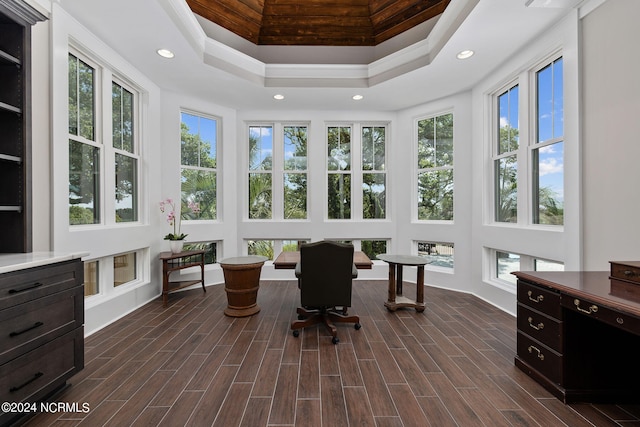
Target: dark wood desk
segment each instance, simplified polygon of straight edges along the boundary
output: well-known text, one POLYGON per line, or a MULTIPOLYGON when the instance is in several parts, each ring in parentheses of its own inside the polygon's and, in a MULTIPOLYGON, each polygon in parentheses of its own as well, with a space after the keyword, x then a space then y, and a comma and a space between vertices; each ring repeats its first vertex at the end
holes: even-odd
POLYGON ((170 252, 162 252, 159 257, 162 262, 163 277, 162 292, 163 306, 167 307, 168 295, 172 292, 201 282, 203 290, 206 292, 204 281, 204 250, 195 250, 193 251, 185 251, 176 253, 170 252), (200 268, 200 280, 171 281, 170 276, 172 272, 196 266, 200 268))
POLYGON ((609 271, 597 272, 514 272, 518 278, 517 299, 517 353, 514 364, 533 378, 564 402, 609 402, 613 403, 640 402, 640 372, 637 352, 640 342, 640 285, 609 279, 609 271))
MULTIPOLYGON (((275 269, 295 269, 296 264, 300 261, 300 251, 286 251, 280 253, 273 263, 275 269)), ((372 269, 372 262, 364 252, 358 251, 354 251, 354 263, 358 269, 372 269)))

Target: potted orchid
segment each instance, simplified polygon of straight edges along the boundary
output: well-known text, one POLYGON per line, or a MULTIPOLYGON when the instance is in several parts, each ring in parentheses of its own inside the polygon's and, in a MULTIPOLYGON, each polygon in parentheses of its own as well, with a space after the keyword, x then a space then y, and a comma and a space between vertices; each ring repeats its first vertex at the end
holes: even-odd
MULTIPOLYGON (((164 236, 164 240, 169 240, 170 242, 172 252, 176 253, 182 251, 184 240, 188 235, 181 232, 181 226, 180 213, 176 212, 176 208, 173 199, 169 198, 159 202, 160 211, 166 214, 166 220, 169 225, 173 227, 173 232, 164 236)), ((196 214, 200 212, 200 208, 198 203, 189 201, 188 203, 188 207, 192 212, 196 214)))

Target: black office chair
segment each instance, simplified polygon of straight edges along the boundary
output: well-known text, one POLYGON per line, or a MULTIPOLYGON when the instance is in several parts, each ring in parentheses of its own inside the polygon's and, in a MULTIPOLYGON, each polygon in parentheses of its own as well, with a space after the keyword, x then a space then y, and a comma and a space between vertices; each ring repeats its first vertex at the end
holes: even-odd
POLYGON ((295 273, 298 280, 301 297, 301 306, 297 310, 299 320, 292 322, 291 327, 294 336, 299 336, 299 329, 319 323, 325 324, 332 336, 333 344, 338 344, 337 330, 333 322, 355 323, 355 330, 360 329, 359 316, 347 315, 347 310, 351 305, 352 279, 357 277, 357 270, 353 261, 354 250, 353 245, 327 241, 302 244, 300 248, 300 261, 296 266, 295 273))

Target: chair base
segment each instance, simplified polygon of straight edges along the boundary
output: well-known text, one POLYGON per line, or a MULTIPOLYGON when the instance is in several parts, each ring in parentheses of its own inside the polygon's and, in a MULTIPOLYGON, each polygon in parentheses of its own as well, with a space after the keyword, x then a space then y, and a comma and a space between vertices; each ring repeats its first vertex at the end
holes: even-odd
POLYGON ((298 317, 300 320, 292 322, 291 327, 294 336, 299 336, 299 330, 306 327, 317 324, 322 323, 327 327, 332 336, 332 342, 336 345, 339 341, 337 334, 337 327, 332 323, 355 323, 354 327, 358 331, 361 327, 359 321, 359 317, 355 315, 348 315, 346 306, 339 310, 335 307, 331 308, 311 309, 300 307, 297 310, 298 317))

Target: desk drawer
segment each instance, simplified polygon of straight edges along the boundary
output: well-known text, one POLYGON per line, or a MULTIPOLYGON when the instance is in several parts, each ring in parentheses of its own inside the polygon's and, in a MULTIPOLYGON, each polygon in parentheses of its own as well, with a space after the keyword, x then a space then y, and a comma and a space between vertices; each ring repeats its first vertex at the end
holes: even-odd
POLYGON ((517 326, 518 330, 543 343, 557 352, 562 353, 562 349, 561 322, 529 308, 518 302, 517 311, 517 326))
POLYGON ((0 311, 0 323, 2 327, 0 334, 0 365, 18 356, 83 325, 84 312, 83 307, 83 286, 77 286, 71 289, 41 298, 0 311))
POLYGON ((557 319, 561 319, 560 294, 533 284, 518 279, 517 297, 519 302, 547 315, 557 319))
POLYGON ((517 338, 517 351, 518 357, 532 368, 536 370, 550 381, 556 384, 562 384, 563 362, 563 356, 559 353, 551 349, 545 345, 518 331, 517 338))
POLYGON ((0 388, 0 401, 7 402, 35 401, 44 397, 56 389, 76 372, 83 368, 83 327, 77 329, 57 338, 50 342, 7 363, 0 365, 0 377, 2 381, 0 388))
POLYGON ((636 262, 630 261, 632 262, 611 262, 611 269, 610 267, 611 278, 616 279, 628 281, 636 284, 640 286, 640 262, 634 261, 636 262))
POLYGON ((631 315, 618 313, 619 312, 597 304, 577 298, 567 296, 563 296, 562 301, 562 306, 574 311, 593 318, 631 333, 640 335, 640 318, 631 315))
POLYGON ((22 270, 20 270, 0 275, 0 310, 30 301, 80 285, 84 282, 84 277, 83 262, 79 259, 22 270))

